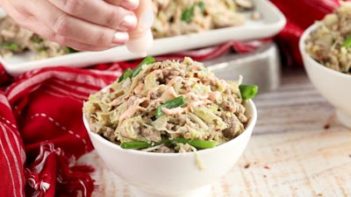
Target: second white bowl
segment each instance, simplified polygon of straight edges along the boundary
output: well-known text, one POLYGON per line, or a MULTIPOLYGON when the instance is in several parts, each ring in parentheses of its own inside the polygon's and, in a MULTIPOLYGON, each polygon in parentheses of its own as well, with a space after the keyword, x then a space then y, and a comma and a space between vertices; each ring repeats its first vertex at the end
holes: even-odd
POLYGON ((314 60, 307 52, 305 48, 305 44, 306 40, 313 30, 314 30, 318 27, 319 23, 315 23, 315 24, 309 27, 303 34, 300 40, 299 47, 302 55, 303 61, 309 77, 312 82, 317 89, 332 105, 336 107, 337 112, 337 116, 340 122, 351 129, 351 75, 344 74, 328 68, 314 60))

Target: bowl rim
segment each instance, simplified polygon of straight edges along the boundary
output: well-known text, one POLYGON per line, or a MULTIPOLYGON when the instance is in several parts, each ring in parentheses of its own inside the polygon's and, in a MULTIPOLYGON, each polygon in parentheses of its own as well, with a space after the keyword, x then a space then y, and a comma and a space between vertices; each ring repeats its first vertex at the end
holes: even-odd
POLYGON ((299 42, 299 46, 300 52, 303 57, 308 59, 310 61, 315 63, 306 65, 306 62, 304 62, 305 67, 308 66, 312 66, 320 69, 331 74, 333 74, 337 77, 341 77, 347 79, 351 79, 351 75, 340 72, 327 67, 324 65, 318 62, 313 58, 311 56, 306 50, 305 45, 306 47, 305 41, 306 43, 307 38, 309 38, 310 34, 320 26, 322 22, 320 21, 316 21, 315 23, 310 26, 305 30, 300 38, 299 42))
POLYGON ((213 148, 206 149, 195 151, 197 152, 175 153, 165 153, 147 152, 138 150, 126 149, 121 148, 119 145, 114 143, 91 131, 89 124, 83 112, 83 119, 84 125, 87 131, 90 138, 93 137, 101 143, 117 151, 121 151, 126 153, 131 154, 142 156, 157 157, 185 157, 194 156, 194 154, 202 154, 214 152, 216 151, 219 152, 223 149, 227 147, 231 144, 235 143, 246 134, 251 136, 253 130, 256 124, 257 120, 257 110, 255 105, 253 101, 251 100, 247 100, 245 104, 249 109, 251 117, 250 120, 245 129, 240 135, 228 141, 213 148))

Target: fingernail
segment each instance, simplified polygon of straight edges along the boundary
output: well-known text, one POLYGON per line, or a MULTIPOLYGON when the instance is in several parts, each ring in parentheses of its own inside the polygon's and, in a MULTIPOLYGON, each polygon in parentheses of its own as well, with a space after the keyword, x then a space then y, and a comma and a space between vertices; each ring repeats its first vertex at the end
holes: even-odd
POLYGON ((124 17, 120 27, 120 29, 125 31, 131 29, 135 28, 137 25, 137 19, 135 15, 128 15, 124 17))
POLYGON ((129 40, 129 36, 128 33, 124 32, 117 32, 114 34, 113 43, 118 44, 123 44, 129 40))
POLYGON ((132 10, 134 10, 138 8, 139 4, 139 0, 126 0, 121 3, 125 5, 124 6, 132 10))

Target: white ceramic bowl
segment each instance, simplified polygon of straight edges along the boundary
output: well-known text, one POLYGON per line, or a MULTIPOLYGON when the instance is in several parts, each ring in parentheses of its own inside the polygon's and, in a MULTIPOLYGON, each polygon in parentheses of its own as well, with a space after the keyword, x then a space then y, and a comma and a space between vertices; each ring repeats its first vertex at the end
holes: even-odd
POLYGON ((305 31, 300 39, 299 47, 302 55, 303 61, 309 77, 312 82, 317 89, 332 105, 336 107, 337 112, 337 116, 340 122, 346 126, 351 128, 351 93, 350 89, 351 85, 351 75, 344 74, 328 68, 319 63, 312 58, 307 52, 305 48, 305 42, 309 35, 314 30, 318 27, 319 23, 315 23, 315 24, 311 26, 305 31))
POLYGON ((83 119, 85 126, 95 149, 108 168, 123 179, 134 188, 134 192, 135 196, 148 196, 152 197, 163 196, 199 196, 203 197, 210 194, 211 184, 218 180, 230 171, 243 152, 250 138, 257 119, 257 112, 253 101, 248 101, 246 105, 251 119, 246 129, 242 134, 228 142, 213 148, 199 151, 196 153, 153 153, 123 149, 119 146, 107 140, 91 131, 88 122, 83 115, 83 119), (199 169, 199 161, 202 165, 203 169, 199 169))

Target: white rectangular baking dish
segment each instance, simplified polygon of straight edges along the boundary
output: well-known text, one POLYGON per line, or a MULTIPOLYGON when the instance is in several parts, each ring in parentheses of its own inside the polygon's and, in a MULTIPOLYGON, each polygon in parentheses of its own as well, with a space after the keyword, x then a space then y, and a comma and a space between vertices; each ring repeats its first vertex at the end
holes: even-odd
POLYGON ((230 54, 211 61, 204 62, 207 67, 217 76, 222 79, 227 80, 238 80, 241 75, 243 78, 243 83, 248 84, 254 84, 258 85, 259 89, 259 93, 262 93, 272 91, 278 88, 280 84, 280 66, 280 60, 277 46, 273 43, 267 43, 262 46, 255 51, 245 54, 230 54))
MULTIPOLYGON (((196 34, 192 34, 165 38, 155 40, 153 48, 149 51, 149 55, 155 56, 180 51, 198 48, 217 44, 231 40, 236 40, 238 41, 256 39, 274 36, 285 26, 286 20, 283 14, 268 0, 253 0, 256 6, 258 12, 262 15, 262 19, 255 21, 248 19, 246 23, 242 26, 225 28, 207 31, 196 34)), ((8 73, 12 75, 17 75, 30 70, 50 66, 62 66, 83 67, 98 63, 128 60, 137 58, 139 57, 129 52, 124 46, 120 46, 105 51, 97 52, 80 52, 57 57, 40 60, 32 60, 33 54, 29 53, 25 54, 17 55, 7 58, 0 58, 0 61, 4 66, 8 73)))

